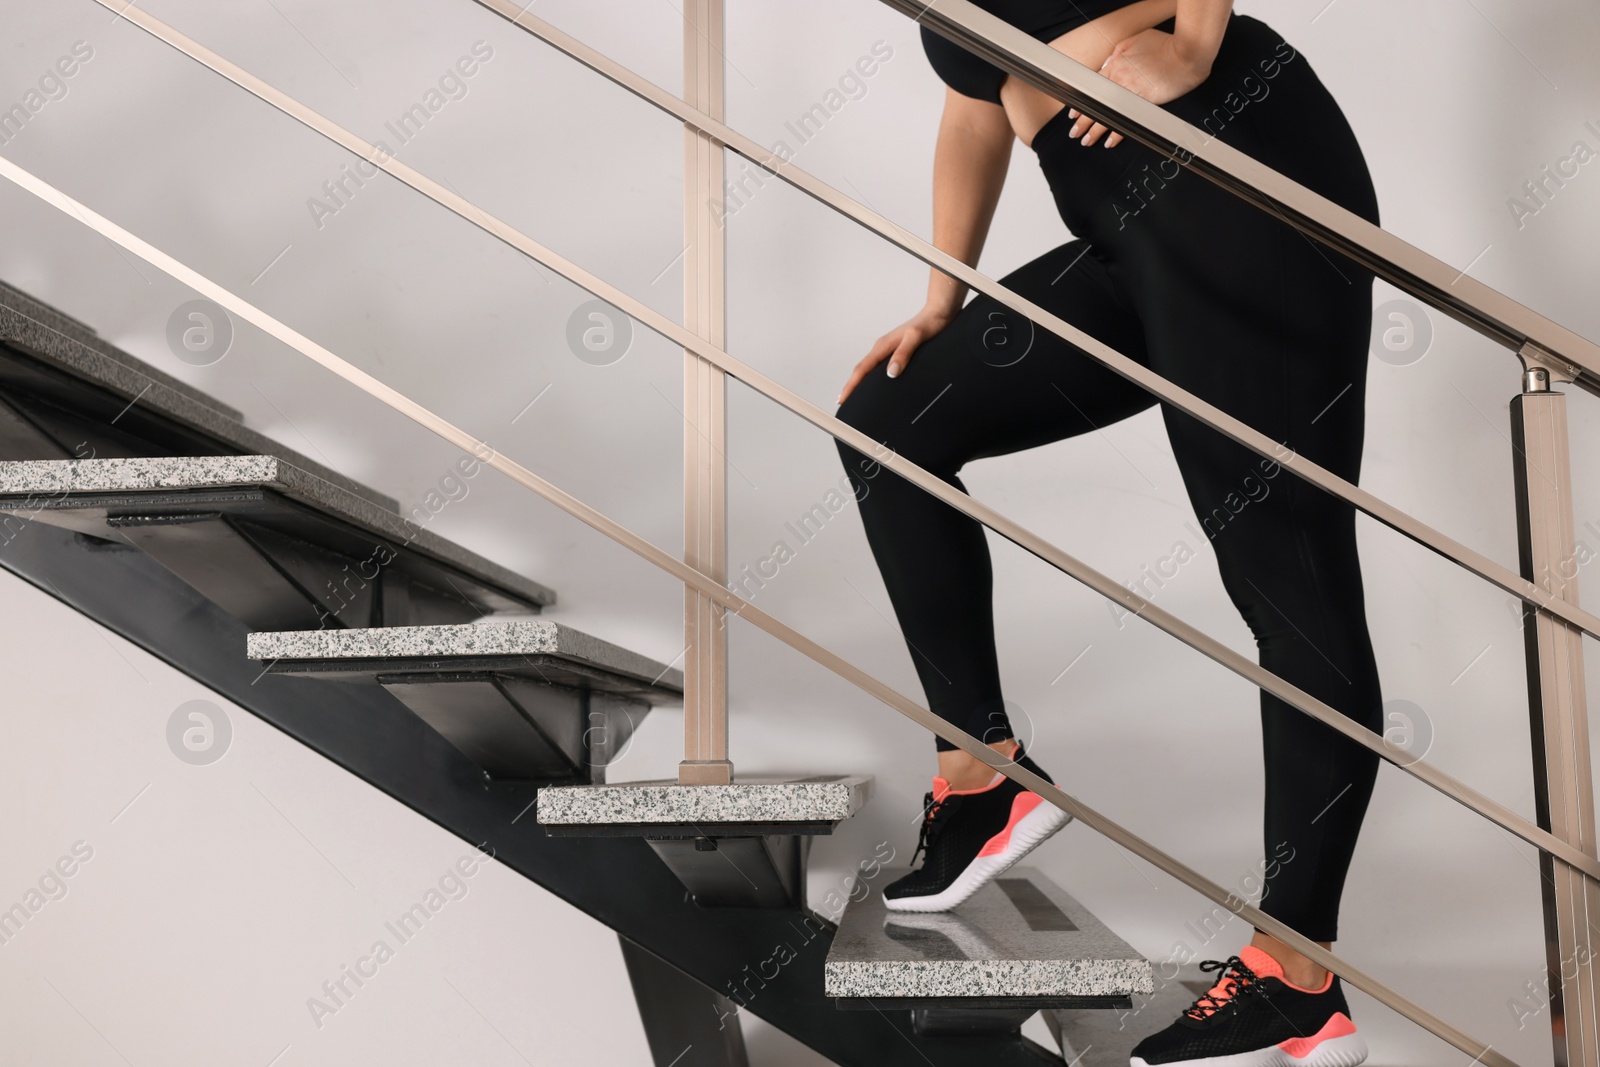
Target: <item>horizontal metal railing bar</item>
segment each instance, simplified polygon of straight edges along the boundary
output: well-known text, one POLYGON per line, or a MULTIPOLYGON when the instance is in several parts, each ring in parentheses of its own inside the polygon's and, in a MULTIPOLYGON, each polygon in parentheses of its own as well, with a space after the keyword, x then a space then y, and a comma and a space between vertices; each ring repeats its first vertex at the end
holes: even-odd
POLYGON ((1243 153, 966 0, 880 0, 888 6, 1044 92, 1179 163, 1318 240, 1350 256, 1395 285, 1514 351, 1530 341, 1559 358, 1590 391, 1600 389, 1600 345, 1566 328, 1243 153))
POLYGON ((1032 791, 1217 904, 1266 931, 1482 1063, 1498 1067, 1519 1067, 1514 1062, 1252 905, 1039 776, 1003 758, 993 749, 754 605, 721 584, 494 449, 489 445, 235 294, 6 159, 0 157, 0 175, 330 371, 343 380, 494 469, 756 626, 1032 791))
MULTIPOLYGON (((390 158, 380 161, 375 148, 349 131, 200 45, 141 9, 130 8, 126 16, 172 43, 260 98, 361 156, 426 196, 577 285, 617 307, 678 346, 688 349, 819 428, 823 429, 1065 573, 1302 712, 1316 718, 1448 796, 1592 878, 1600 881, 1600 861, 1516 815, 1513 811, 1422 760, 1400 763, 1388 749, 1382 737, 1149 601, 841 421, 658 312, 417 171, 390 158)), ((109 7, 117 0, 96 0, 109 7)))
MULTIPOLYGON (((1531 605, 1554 615, 1594 637, 1600 637, 1600 617, 1556 596, 1527 579, 1274 441, 1254 428, 1201 399, 944 252, 811 175, 779 158, 761 145, 525 11, 511 0, 474 0, 650 103, 723 142, 726 147, 913 255, 991 297, 1080 348, 1108 368, 1244 446, 1358 508, 1367 515, 1531 605)), ((838 437, 834 420, 815 424, 838 437)))

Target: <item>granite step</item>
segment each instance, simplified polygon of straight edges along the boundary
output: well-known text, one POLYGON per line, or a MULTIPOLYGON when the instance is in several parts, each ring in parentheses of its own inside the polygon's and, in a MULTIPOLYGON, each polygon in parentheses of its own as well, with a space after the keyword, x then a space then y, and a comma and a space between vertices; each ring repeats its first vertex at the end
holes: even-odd
POLYGON ((399 502, 244 426, 242 413, 98 337, 90 327, 0 281, 0 460, 148 458, 218 455, 272 455, 391 512, 399 510, 399 502))
POLYGON ((247 656, 265 662, 265 673, 300 675, 381 685, 495 779, 603 782, 606 767, 624 755, 637 727, 654 705, 681 703, 684 682, 681 671, 564 625, 546 619, 486 620, 471 624, 252 633, 247 640, 247 656))
POLYGON ((702 906, 803 908, 805 863, 812 837, 830 834, 838 823, 856 814, 871 795, 871 777, 858 775, 830 776, 803 777, 768 776, 743 778, 726 785, 681 785, 674 781, 648 781, 539 789, 535 817, 549 836, 626 836, 643 838, 702 906))
POLYGON ((1014 1033, 1035 1012, 1047 1009, 1130 1009, 1133 995, 1153 990, 1152 964, 1037 869, 1018 866, 980 890, 960 906, 945 913, 890 913, 880 891, 907 871, 884 869, 868 885, 867 895, 846 909, 825 964, 825 992, 842 1009, 911 1010, 916 1031, 926 1034, 1014 1033))
POLYGON ((246 455, 0 462, 0 529, 8 542, 34 520, 142 550, 209 599, 255 629, 270 630, 462 623, 495 614, 535 614, 556 600, 552 590, 446 540, 392 510, 274 455, 246 455))

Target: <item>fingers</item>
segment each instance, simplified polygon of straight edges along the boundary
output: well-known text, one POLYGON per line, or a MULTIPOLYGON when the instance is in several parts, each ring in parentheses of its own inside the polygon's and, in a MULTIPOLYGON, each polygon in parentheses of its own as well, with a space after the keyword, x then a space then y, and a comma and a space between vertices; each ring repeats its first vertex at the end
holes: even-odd
POLYGON ((860 381, 880 362, 892 348, 886 343, 891 341, 890 335, 886 335, 875 342, 869 353, 858 362, 838 396, 835 403, 842 403, 860 381))
POLYGON ((899 344, 890 358, 886 374, 891 378, 897 377, 900 373, 921 341, 921 332, 913 328, 907 328, 902 334, 899 344))
MULTIPOLYGON (((1134 48, 1140 34, 1117 43, 1097 73, 1124 87, 1148 97, 1148 81, 1127 56, 1134 48)), ((1085 146, 1091 146, 1104 139, 1104 147, 1113 148, 1125 139, 1122 135, 1082 115, 1075 109, 1070 109, 1069 118, 1077 119, 1068 135, 1074 140, 1080 139, 1085 146)))
MULTIPOLYGON (((845 399, 868 373, 898 349, 901 331, 894 331, 878 339, 867 355, 859 361, 837 398, 836 403, 842 403, 845 399)), ((892 378, 897 371, 891 371, 892 378)))
MULTIPOLYGON (((1095 122, 1087 115, 1077 114, 1079 110, 1075 107, 1067 114, 1067 118, 1078 118, 1067 135, 1076 141, 1081 138, 1086 148, 1111 132, 1104 123, 1095 122)), ((1127 42, 1118 42, 1117 46, 1101 65, 1099 73, 1103 77, 1119 83, 1123 81, 1118 76, 1118 66, 1122 66, 1122 51, 1127 42)), ((1116 143, 1107 138, 1106 145, 1107 149, 1116 143)), ((1119 135, 1116 141, 1122 141, 1119 135)))
POLYGON ((921 331, 909 327, 884 336, 875 343, 871 351, 857 364, 836 400, 836 404, 843 402, 865 376, 888 357, 889 363, 886 372, 889 378, 897 377, 919 345, 922 338, 921 331))
MULTIPOLYGON (((1075 140, 1080 138, 1085 146, 1093 145, 1109 132, 1120 142, 1121 136, 1108 129, 1105 125, 1093 121, 1086 116, 1079 115, 1069 132, 1069 136, 1075 140)), ((1108 141, 1106 147, 1111 147, 1114 142, 1108 141)))
POLYGON ((874 352, 865 357, 856 365, 837 399, 836 403, 842 403, 859 383, 875 367, 882 361, 883 357, 875 348, 874 352))
POLYGON ((855 368, 836 399, 836 404, 842 404, 865 375, 870 368, 864 366, 865 360, 855 368))

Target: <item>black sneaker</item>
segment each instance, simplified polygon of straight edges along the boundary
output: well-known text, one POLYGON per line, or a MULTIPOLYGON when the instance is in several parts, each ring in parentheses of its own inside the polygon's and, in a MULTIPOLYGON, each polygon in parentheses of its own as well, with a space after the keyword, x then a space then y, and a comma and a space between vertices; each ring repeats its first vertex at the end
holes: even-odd
POLYGON ((1262 949, 1247 945, 1227 961, 1204 961, 1200 968, 1223 972, 1216 985, 1167 1028, 1142 1040, 1133 1050, 1129 1067, 1356 1067, 1366 1059, 1368 1051, 1349 1016, 1349 1010, 1338 977, 1330 973, 1320 990, 1312 991, 1288 984, 1279 963, 1262 949))
MULTIPOLYGON (((999 773, 988 785, 976 790, 952 790, 946 778, 935 776, 932 791, 925 796, 925 815, 913 863, 919 854, 926 853, 922 867, 883 888, 885 904, 889 911, 943 912, 959 905, 1071 820, 1071 816, 999 773)), ((1022 751, 1020 743, 1010 757, 1020 765, 1054 783, 1022 751)))

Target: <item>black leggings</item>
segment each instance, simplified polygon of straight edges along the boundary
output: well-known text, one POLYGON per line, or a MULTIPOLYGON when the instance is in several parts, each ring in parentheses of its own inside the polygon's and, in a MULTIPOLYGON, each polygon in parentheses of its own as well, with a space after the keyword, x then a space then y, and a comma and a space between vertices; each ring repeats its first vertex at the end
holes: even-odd
MULTIPOLYGON (((1293 450, 1353 482, 1360 471, 1372 274, 1131 139, 1111 149, 1072 142, 1065 108, 1038 133, 1033 146, 1073 239, 1003 277, 1006 286, 1293 450)), ((1383 727, 1379 681, 1366 622, 1352 508, 1180 412, 1162 404, 1163 418, 1191 504, 1217 556, 1225 589, 1256 637, 1261 665, 1377 732, 1383 727)), ((962 465, 1090 432, 1149 408, 1155 399, 1063 340, 979 294, 891 380, 880 363, 838 409, 839 418, 957 487, 962 465)), ((995 649, 991 566, 983 527, 841 442, 839 451, 855 487, 866 533, 933 712, 987 741, 1009 738, 995 649)), ((1317 940, 1335 939, 1339 898, 1376 775, 1377 756, 1265 692, 1261 696, 1265 773, 1266 912, 1317 940)), ((1375 192, 1354 133, 1307 61, 1262 21, 1234 13, 1208 80, 1164 108, 1376 224, 1375 192)))

